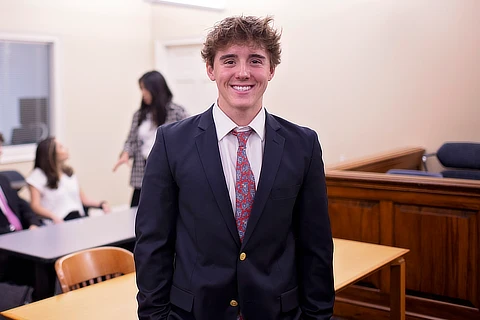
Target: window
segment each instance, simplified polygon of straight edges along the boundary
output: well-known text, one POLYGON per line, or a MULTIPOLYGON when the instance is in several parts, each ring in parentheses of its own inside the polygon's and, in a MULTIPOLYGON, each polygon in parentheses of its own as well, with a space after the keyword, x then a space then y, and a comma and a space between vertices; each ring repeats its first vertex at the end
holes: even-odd
POLYGON ((37 142, 51 135, 58 134, 58 130, 53 126, 56 122, 54 118, 55 113, 54 104, 57 100, 54 94, 54 75, 56 71, 55 64, 55 40, 49 39, 28 38, 17 36, 8 36, 0 34, 0 131, 5 138, 4 147, 4 153, 0 159, 0 163, 7 163, 33 160, 37 142))

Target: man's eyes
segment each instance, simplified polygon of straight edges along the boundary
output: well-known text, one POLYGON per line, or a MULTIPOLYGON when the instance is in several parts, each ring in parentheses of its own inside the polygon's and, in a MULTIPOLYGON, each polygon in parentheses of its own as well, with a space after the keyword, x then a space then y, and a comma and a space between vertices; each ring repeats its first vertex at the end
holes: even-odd
MULTIPOLYGON (((228 65, 232 65, 236 64, 236 61, 234 60, 225 60, 224 59, 223 64, 228 65)), ((260 59, 253 59, 249 62, 252 64, 263 64, 263 61, 260 59)))

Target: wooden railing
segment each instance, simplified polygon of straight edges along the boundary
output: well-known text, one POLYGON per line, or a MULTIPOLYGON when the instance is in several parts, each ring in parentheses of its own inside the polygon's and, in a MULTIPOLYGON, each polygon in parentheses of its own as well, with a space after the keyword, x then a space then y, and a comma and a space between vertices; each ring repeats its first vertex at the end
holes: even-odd
MULTIPOLYGON (((480 269, 480 181, 385 174, 390 169, 417 169, 421 167, 422 148, 406 148, 327 168, 326 177, 333 237, 408 248, 412 251, 406 257, 407 314, 426 319, 469 319, 480 318, 480 277, 477 273, 480 269)), ((339 315, 350 316, 365 313, 365 319, 372 317, 372 311, 364 312, 361 306, 368 306, 378 310, 387 310, 389 281, 387 269, 338 295, 335 313, 339 315), (360 306, 356 310, 352 305, 360 306)))

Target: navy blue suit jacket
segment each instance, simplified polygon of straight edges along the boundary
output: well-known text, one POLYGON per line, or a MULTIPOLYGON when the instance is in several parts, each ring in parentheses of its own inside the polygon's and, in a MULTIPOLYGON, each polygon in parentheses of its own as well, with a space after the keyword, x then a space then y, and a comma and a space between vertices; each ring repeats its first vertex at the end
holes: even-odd
MULTIPOLYGON (((6 198, 8 204, 14 213, 19 219, 24 229, 28 229, 31 225, 35 225, 39 226, 42 225, 40 218, 33 212, 29 204, 25 200, 20 198, 15 190, 11 187, 8 179, 0 174, 0 185, 6 198)), ((0 212, 0 234, 7 233, 11 232, 9 222, 4 213, 0 212)))
POLYGON ((161 126, 158 130, 155 144, 147 162, 136 222, 136 236, 135 257, 138 289, 138 313, 140 319, 187 319, 206 320, 219 319, 236 320, 240 308, 245 320, 329 319, 333 313, 334 293, 332 257, 333 245, 328 214, 324 169, 319 142, 315 132, 267 113, 264 155, 259 181, 243 244, 239 239, 234 216, 223 172, 211 107, 204 113, 173 124, 161 126), (241 253, 247 254, 244 260, 239 259, 241 253))

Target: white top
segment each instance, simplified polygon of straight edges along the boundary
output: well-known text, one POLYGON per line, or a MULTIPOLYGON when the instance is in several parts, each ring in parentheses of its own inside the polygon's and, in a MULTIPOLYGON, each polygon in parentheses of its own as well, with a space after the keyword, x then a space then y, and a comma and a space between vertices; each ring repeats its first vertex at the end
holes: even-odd
POLYGON ((229 132, 236 128, 240 131, 245 131, 249 127, 254 130, 250 135, 247 141, 246 148, 247 157, 254 175, 255 183, 257 189, 259 180, 263 158, 265 140, 265 110, 263 107, 257 115, 248 126, 237 126, 218 106, 216 102, 213 109, 213 117, 216 129, 221 160, 224 174, 234 214, 236 211, 235 181, 236 179, 236 163, 238 144, 238 138, 229 132))
POLYGON ((138 135, 139 139, 142 143, 140 147, 142 156, 147 159, 153 147, 155 141, 156 135, 156 131, 157 127, 152 120, 151 113, 148 113, 145 120, 144 119, 138 128, 138 135))
POLYGON ((80 196, 80 190, 77 178, 74 174, 70 177, 65 174, 61 174, 57 189, 52 189, 47 186, 47 178, 44 172, 40 168, 35 168, 26 180, 28 184, 36 188, 40 192, 41 198, 41 205, 48 210, 55 214, 58 218, 63 219, 72 211, 79 211, 80 215, 85 215, 80 196))

